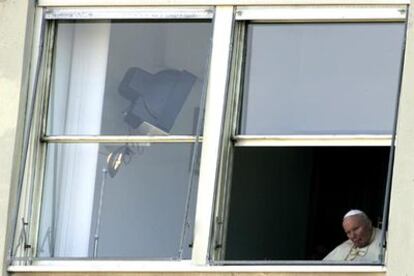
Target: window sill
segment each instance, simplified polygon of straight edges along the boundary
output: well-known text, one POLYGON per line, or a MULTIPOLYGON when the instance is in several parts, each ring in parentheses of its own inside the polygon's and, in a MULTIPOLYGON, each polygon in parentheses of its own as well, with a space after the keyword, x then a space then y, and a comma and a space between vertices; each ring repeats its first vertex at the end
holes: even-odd
POLYGON ((287 265, 229 265, 223 266, 197 265, 193 264, 189 261, 174 262, 156 261, 43 261, 35 263, 36 265, 23 266, 15 265, 9 266, 8 272, 99 272, 218 272, 222 273, 229 272, 314 272, 337 272, 341 273, 346 272, 353 272, 360 273, 367 272, 371 273, 380 272, 386 272, 386 267, 377 265, 287 265))

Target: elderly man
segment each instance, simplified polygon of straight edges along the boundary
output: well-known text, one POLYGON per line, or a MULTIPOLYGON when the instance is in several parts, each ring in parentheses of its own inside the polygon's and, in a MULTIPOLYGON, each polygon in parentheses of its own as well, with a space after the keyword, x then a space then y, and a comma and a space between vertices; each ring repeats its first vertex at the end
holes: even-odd
POLYGON ((371 262, 379 261, 379 255, 381 251, 381 231, 378 229, 373 227, 371 221, 365 213, 360 210, 351 210, 344 215, 342 226, 348 238, 349 239, 338 246, 322 260, 335 261, 371 262))

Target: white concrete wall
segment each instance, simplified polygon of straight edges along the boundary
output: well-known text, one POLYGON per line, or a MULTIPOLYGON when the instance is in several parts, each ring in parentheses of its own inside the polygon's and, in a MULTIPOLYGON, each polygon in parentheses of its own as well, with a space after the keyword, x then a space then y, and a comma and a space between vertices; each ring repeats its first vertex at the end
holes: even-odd
POLYGON ((394 168, 393 183, 391 195, 391 199, 389 225, 389 231, 387 267, 387 275, 392 276, 407 276, 414 275, 414 203, 413 205, 414 194, 414 91, 414 0, 411 0, 410 16, 408 26, 406 53, 404 69, 405 73, 402 84, 398 125, 397 132, 397 141, 394 168))
POLYGON ((7 240, 6 235, 8 224, 9 197, 14 191, 17 181, 17 173, 16 166, 12 166, 18 161, 18 146, 21 141, 21 133, 17 131, 23 118, 19 112, 19 106, 23 104, 21 95, 25 94, 21 92, 28 90, 26 88, 29 67, 27 60, 30 54, 30 47, 31 35, 26 35, 26 31, 32 24, 31 22, 32 18, 28 12, 33 9, 30 3, 35 1, 0 0, 0 147, 1 151, 0 166, 0 270, 4 273, 5 267, 3 261, 7 248, 6 244, 7 240))

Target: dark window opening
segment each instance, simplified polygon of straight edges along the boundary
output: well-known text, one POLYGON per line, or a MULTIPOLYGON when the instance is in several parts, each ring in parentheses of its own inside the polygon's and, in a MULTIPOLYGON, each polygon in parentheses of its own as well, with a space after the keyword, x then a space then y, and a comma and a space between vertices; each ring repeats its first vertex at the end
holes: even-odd
POLYGON ((381 223, 389 157, 389 147, 240 147, 235 149, 225 252, 225 260, 320 260, 340 243, 346 240, 341 224, 343 215, 351 208, 363 209, 372 220, 374 226, 381 227, 381 223))

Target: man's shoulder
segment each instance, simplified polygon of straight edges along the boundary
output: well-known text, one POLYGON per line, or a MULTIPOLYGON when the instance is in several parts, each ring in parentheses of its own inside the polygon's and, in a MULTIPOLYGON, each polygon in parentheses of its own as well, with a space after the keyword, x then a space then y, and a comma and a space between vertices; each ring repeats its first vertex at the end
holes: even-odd
MULTIPOLYGON (((334 261, 341 260, 345 260, 345 259, 351 250, 353 246, 353 245, 352 241, 348 239, 339 245, 330 252, 323 260, 334 261)), ((381 239, 382 233, 381 229, 375 228, 373 228, 375 232, 375 235, 373 240, 366 248, 369 250, 368 254, 370 259, 374 260, 378 255, 381 247, 381 239)), ((364 260, 367 258, 361 258, 364 260)))
POLYGON ((350 250, 353 246, 353 245, 352 241, 348 239, 348 240, 345 241, 336 247, 334 250, 345 250, 343 249, 350 250))
POLYGON ((347 240, 345 241, 333 249, 323 260, 337 260, 344 259, 351 249, 353 245, 352 241, 351 240, 347 240))
POLYGON ((377 247, 381 248, 382 242, 382 230, 377 228, 374 228, 375 234, 375 235, 371 244, 370 245, 370 246, 377 247))

